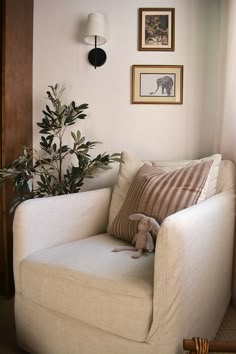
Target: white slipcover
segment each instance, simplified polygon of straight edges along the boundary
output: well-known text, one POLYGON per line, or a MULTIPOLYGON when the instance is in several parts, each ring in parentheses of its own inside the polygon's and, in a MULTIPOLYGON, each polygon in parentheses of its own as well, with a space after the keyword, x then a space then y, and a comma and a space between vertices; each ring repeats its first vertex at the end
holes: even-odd
POLYGON ((14 270, 16 290, 15 301, 15 312, 18 341, 21 346, 32 353, 51 354, 171 354, 182 353, 182 339, 199 336, 211 338, 215 335, 230 301, 234 230, 234 165, 228 161, 222 161, 221 166, 218 194, 194 206, 167 217, 162 225, 158 235, 155 254, 146 254, 138 260, 131 259, 130 251, 111 253, 112 248, 122 242, 105 233, 108 220, 111 192, 110 188, 59 197, 31 200, 23 203, 17 208, 14 219, 14 270))

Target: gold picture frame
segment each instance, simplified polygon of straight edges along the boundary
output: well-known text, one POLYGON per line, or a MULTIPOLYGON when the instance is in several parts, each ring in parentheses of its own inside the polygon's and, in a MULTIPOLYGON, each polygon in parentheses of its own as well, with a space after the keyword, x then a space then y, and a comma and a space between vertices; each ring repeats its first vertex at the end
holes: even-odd
POLYGON ((132 100, 131 100, 133 104, 183 104, 183 65, 133 65, 132 68, 132 100))
POLYGON ((141 51, 175 51, 175 8, 139 8, 139 38, 138 49, 141 51))

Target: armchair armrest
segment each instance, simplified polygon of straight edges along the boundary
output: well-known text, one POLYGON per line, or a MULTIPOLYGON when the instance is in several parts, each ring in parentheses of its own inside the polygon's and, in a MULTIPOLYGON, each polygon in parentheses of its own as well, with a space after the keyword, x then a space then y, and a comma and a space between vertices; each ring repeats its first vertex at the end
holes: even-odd
POLYGON ((13 242, 14 264, 14 271, 15 285, 17 290, 19 277, 19 264, 23 258, 34 252, 63 243, 70 242, 101 233, 105 232, 108 221, 108 217, 111 194, 111 188, 105 188, 103 189, 95 190, 60 196, 35 199, 26 201, 19 205, 15 212, 13 224, 13 242))
POLYGON ((216 195, 203 202, 181 211, 167 218, 163 223, 159 232, 156 245, 153 308, 153 321, 148 340, 150 340, 155 333, 159 331, 158 339, 164 342, 170 338, 176 338, 176 343, 181 338, 190 338, 196 336, 207 338, 214 336, 221 322, 230 299, 231 293, 234 235, 235 201, 234 192, 224 192, 216 195), (211 327, 211 333, 208 332, 211 327))

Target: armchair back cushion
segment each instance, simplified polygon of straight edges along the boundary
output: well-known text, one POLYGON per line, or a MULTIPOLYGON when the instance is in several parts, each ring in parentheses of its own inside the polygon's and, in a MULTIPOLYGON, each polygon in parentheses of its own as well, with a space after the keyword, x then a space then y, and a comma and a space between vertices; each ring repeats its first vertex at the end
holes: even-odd
POLYGON ((228 160, 222 160, 220 164, 219 171, 219 173, 217 181, 216 193, 219 193, 225 191, 231 191, 235 192, 235 165, 232 161, 228 160))

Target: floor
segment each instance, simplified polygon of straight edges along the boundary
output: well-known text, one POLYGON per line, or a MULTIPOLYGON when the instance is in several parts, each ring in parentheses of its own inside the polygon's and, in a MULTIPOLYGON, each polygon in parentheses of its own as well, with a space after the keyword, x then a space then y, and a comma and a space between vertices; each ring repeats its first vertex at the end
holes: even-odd
MULTIPOLYGON (((17 347, 16 337, 15 335, 14 314, 14 298, 8 299, 3 298, 5 297, 0 297, 0 354, 22 354, 26 353, 22 351, 17 347)), ((215 339, 218 340, 226 340, 224 341, 236 340, 236 308, 229 307, 224 319, 215 339)))
POLYGON ((220 328, 215 338, 215 340, 224 341, 236 341, 236 308, 229 307, 227 312, 222 323, 220 328))
POLYGON ((14 315, 14 300, 13 298, 9 299, 3 298, 5 297, 0 297, 0 354, 17 354, 24 353, 24 352, 18 349, 17 346, 16 338, 15 334, 14 315))
POLYGON ((236 340, 236 308, 229 308, 225 316, 224 320, 216 337, 216 340, 236 340))

